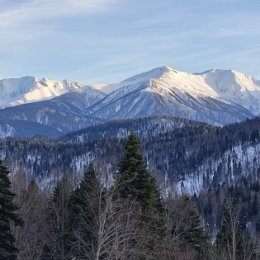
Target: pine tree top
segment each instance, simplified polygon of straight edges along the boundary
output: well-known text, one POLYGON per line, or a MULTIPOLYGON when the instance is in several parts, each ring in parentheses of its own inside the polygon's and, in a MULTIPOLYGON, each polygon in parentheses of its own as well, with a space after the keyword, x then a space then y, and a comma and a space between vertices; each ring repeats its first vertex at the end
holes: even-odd
POLYGON ((141 152, 141 145, 139 140, 137 136, 132 132, 131 132, 126 143, 124 150, 124 154, 119 164, 117 176, 117 184, 119 187, 119 192, 121 197, 126 198, 128 197, 136 199, 142 206, 145 210, 152 211, 158 211, 161 206, 160 193, 157 186, 154 178, 147 169, 146 165, 144 161, 143 156, 141 152))

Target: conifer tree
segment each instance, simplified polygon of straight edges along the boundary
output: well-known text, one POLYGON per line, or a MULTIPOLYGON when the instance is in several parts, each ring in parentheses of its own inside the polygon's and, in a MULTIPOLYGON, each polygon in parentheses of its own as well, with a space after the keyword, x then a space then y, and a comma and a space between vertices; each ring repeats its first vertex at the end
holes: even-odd
POLYGON ((153 213, 158 212, 162 210, 162 205, 160 197, 160 193, 156 185, 156 181, 147 169, 146 165, 144 161, 143 156, 140 149, 140 142, 135 134, 132 132, 128 137, 127 143, 126 143, 122 160, 119 162, 119 166, 117 176, 117 180, 116 182, 119 188, 119 193, 122 198, 133 198, 137 200, 141 205, 143 209, 153 213))
POLYGON ((90 164, 85 172, 82 180, 78 188, 72 193, 70 201, 71 206, 70 213, 71 232, 72 244, 74 244, 74 256, 82 255, 81 248, 84 247, 84 251, 91 250, 95 241, 95 232, 93 231, 94 227, 95 219, 98 215, 99 205, 99 196, 102 189, 100 181, 98 177, 94 168, 93 164, 90 164))
MULTIPOLYGON (((169 199, 166 204, 167 204, 167 210, 168 220, 167 224, 168 240, 166 240, 166 248, 172 244, 173 248, 177 248, 172 252, 186 252, 193 251, 197 255, 198 259, 206 259, 207 252, 208 246, 208 236, 206 232, 202 227, 200 218, 197 210, 195 205, 187 195, 184 195, 180 197, 173 200, 169 199)), ((172 251, 172 248, 168 248, 168 250, 172 251)))
POLYGON ((17 259, 17 253, 18 251, 15 245, 15 240, 11 229, 11 225, 21 225, 22 221, 20 217, 16 212, 19 208, 13 202, 15 195, 10 189, 11 183, 8 176, 9 173, 7 169, 3 164, 0 160, 0 260, 13 260, 17 259))
POLYGON ((195 205, 190 199, 188 196, 184 196, 180 199, 182 200, 181 204, 181 208, 179 208, 179 212, 185 209, 185 215, 184 217, 186 218, 185 223, 187 225, 183 225, 183 240, 185 244, 189 244, 191 246, 201 254, 205 253, 205 248, 207 245, 208 236, 201 225, 201 221, 197 210, 195 205))

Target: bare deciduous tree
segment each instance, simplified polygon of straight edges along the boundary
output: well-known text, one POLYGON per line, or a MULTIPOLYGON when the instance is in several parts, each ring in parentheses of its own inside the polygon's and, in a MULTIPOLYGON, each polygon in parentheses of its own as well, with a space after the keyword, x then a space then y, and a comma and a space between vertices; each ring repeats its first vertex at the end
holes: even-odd
POLYGON ((22 218, 24 222, 23 226, 16 229, 15 235, 17 243, 17 247, 19 248, 18 260, 37 260, 41 259, 44 248, 46 241, 46 221, 45 214, 47 206, 47 197, 44 192, 39 190, 37 184, 32 181, 26 190, 20 190, 17 197, 17 202, 20 208, 20 213, 22 218))
POLYGON ((70 249, 70 245, 68 240, 69 224, 69 200, 70 192, 72 188, 70 184, 66 178, 62 178, 57 184, 52 194, 52 198, 49 200, 47 217, 46 224, 47 235, 46 248, 46 253, 49 259, 56 260, 54 259, 61 260, 71 259, 69 251, 70 249))
POLYGON ((120 199, 115 197, 115 187, 104 194, 103 190, 97 190, 94 198, 86 196, 85 200, 89 200, 90 210, 92 209, 95 216, 90 223, 88 218, 85 218, 83 224, 88 230, 94 239, 92 240, 86 240, 84 234, 82 234, 81 230, 76 230, 75 234, 79 242, 76 246, 80 245, 80 250, 84 255, 80 256, 86 259, 92 259, 96 260, 103 259, 112 260, 137 259, 137 256, 142 254, 142 240, 140 239, 142 235, 141 229, 141 211, 139 205, 134 201, 120 199))

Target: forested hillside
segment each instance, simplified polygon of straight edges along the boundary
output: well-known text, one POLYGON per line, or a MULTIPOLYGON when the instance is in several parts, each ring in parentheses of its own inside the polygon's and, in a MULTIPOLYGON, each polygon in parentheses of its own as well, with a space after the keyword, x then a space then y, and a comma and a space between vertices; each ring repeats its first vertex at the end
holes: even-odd
MULTIPOLYGON (((169 127, 167 133, 164 128, 161 135, 153 130, 155 134, 144 135, 150 130, 146 128, 152 124, 144 124, 143 130, 139 132, 142 139, 142 149, 148 167, 164 187, 164 191, 173 190, 178 192, 182 190, 191 194, 211 185, 216 185, 225 181, 230 184, 235 183, 243 176, 248 176, 255 180, 259 171, 259 139, 260 119, 256 118, 245 122, 218 128, 202 124, 192 124, 181 127, 169 127)), ((10 139, 1 141, 1 157, 11 169, 13 173, 24 172, 26 176, 34 178, 43 185, 50 183, 64 174, 69 175, 73 173, 82 173, 85 165, 94 160, 97 168, 102 174, 103 181, 108 185, 112 182, 112 176, 115 171, 121 152, 122 146, 125 142, 124 138, 115 138, 115 136, 124 137, 130 130, 129 126, 124 128, 119 121, 118 125, 114 123, 106 132, 107 139, 98 131, 90 137, 87 129, 85 133, 79 132, 80 138, 74 136, 70 141, 43 139, 30 139, 22 140, 10 139), (84 141, 84 134, 89 136, 92 141, 88 142, 84 141)))
POLYGON ((259 259, 259 252, 260 244, 258 240, 259 224, 259 217, 258 200, 260 188, 259 183, 255 181, 250 183, 244 177, 242 183, 229 186, 224 183, 215 187, 211 187, 189 198, 186 194, 162 197, 156 181, 147 167, 142 155, 140 142, 134 133, 131 133, 120 149, 121 156, 117 157, 118 163, 117 170, 114 175, 114 181, 110 187, 102 185, 100 174, 91 162, 78 182, 74 182, 73 174, 61 177, 52 188, 40 186, 33 180, 29 181, 24 174, 17 174, 12 177, 12 187, 8 177, 8 169, 0 162, 0 216, 2 221, 0 228, 0 259, 9 259, 28 260, 35 259, 44 260, 95 259, 99 260, 130 259, 136 260, 149 259, 177 260, 182 259, 192 260, 207 259, 217 260, 230 259, 230 254, 238 260, 251 259, 259 259))

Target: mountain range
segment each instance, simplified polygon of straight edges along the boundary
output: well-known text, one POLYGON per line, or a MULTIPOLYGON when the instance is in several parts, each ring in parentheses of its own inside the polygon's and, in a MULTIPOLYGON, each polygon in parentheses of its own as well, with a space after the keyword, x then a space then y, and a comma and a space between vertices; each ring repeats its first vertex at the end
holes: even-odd
POLYGON ((84 86, 78 83, 66 80, 60 81, 53 81, 45 78, 40 80, 33 77, 26 77, 18 79, 5 79, 0 81, 0 137, 29 137, 41 135, 52 137, 57 137, 91 126, 111 121, 165 116, 182 118, 217 125, 224 125, 255 117, 260 114, 260 81, 255 78, 234 70, 211 70, 201 73, 193 73, 181 72, 168 67, 160 67, 129 78, 117 84, 106 85, 100 90, 92 86, 84 86))
POLYGON ((110 187, 114 182, 114 177, 123 154, 127 136, 134 131, 139 138, 144 162, 160 188, 161 196, 166 198, 180 194, 187 194, 197 203, 200 214, 214 238, 220 226, 225 194, 232 194, 241 208, 244 226, 254 235, 259 229, 259 216, 257 209, 259 195, 260 159, 260 82, 252 77, 236 71, 228 70, 212 70, 201 73, 189 73, 177 71, 168 67, 160 67, 127 79, 117 84, 104 85, 101 89, 65 80, 57 81, 28 77, 17 79, 7 79, 0 81, 0 159, 9 168, 11 181, 24 193, 23 187, 32 181, 37 183, 42 191, 51 190, 64 175, 75 188, 79 183, 88 164, 93 163, 103 186, 110 187))
POLYGON ((102 181, 107 185, 112 183, 114 173, 123 150, 124 140, 131 131, 135 131, 142 142, 142 149, 147 166, 159 181, 163 192, 184 192, 192 195, 211 186, 215 187, 224 183, 231 185, 238 183, 245 177, 249 180, 257 180, 260 175, 259 161, 260 147, 260 81, 243 73, 231 70, 211 70, 201 73, 190 73, 177 71, 168 67, 160 67, 127 79, 119 83, 106 85, 99 89, 69 81, 54 81, 29 77, 18 79, 6 79, 1 81, 0 118, 0 159, 5 161, 12 173, 23 172, 27 178, 34 178, 43 186, 51 185, 63 174, 78 176, 83 172, 85 165, 94 160, 97 168, 102 174, 102 181), (37 138, 43 136, 50 138, 37 138))

